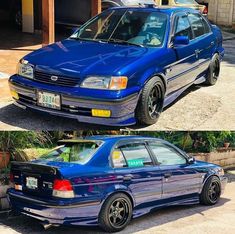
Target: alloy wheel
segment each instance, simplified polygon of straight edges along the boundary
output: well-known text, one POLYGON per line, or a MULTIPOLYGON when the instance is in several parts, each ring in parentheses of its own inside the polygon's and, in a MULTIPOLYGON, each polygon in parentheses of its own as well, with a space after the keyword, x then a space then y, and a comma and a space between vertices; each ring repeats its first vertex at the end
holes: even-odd
POLYGON ((128 219, 130 210, 128 203, 123 199, 117 199, 115 200, 114 200, 110 207, 109 212, 109 220, 112 226, 116 228, 120 227, 124 225, 128 219))

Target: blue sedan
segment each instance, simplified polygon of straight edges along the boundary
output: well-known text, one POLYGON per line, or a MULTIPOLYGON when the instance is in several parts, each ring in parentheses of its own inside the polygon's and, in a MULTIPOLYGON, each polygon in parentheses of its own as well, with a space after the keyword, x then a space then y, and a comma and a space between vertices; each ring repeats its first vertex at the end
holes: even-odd
POLYGON ((31 53, 20 60, 18 67, 18 73, 12 76, 9 81, 11 92, 16 104, 21 108, 34 110, 54 115, 67 117, 76 119, 81 122, 118 126, 132 125, 138 122, 145 125, 150 125, 156 123, 163 108, 169 105, 184 91, 193 84, 205 83, 209 85, 214 85, 218 79, 220 71, 220 63, 224 53, 222 45, 222 34, 218 27, 209 23, 198 11, 187 8, 160 8, 149 5, 140 7, 129 7, 111 8, 87 22, 68 39, 55 43, 31 53))
POLYGON ((143 215, 155 209, 172 205, 187 205, 200 203, 206 205, 213 205, 218 202, 227 182, 223 169, 217 165, 196 160, 170 143, 159 139, 134 136, 96 136, 83 139, 61 141, 59 146, 39 159, 29 162, 12 162, 11 177, 15 187, 7 191, 13 209, 23 214, 40 220, 45 227, 64 225, 98 225, 108 232, 120 231, 126 227, 132 219, 143 215))

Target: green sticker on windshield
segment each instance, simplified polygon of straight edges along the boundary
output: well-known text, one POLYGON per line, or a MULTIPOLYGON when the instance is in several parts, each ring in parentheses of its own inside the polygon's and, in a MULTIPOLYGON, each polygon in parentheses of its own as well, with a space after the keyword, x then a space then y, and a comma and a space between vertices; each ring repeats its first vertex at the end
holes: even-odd
POLYGON ((127 160, 128 166, 131 167, 140 167, 144 166, 143 160, 141 159, 134 159, 130 160, 127 160))

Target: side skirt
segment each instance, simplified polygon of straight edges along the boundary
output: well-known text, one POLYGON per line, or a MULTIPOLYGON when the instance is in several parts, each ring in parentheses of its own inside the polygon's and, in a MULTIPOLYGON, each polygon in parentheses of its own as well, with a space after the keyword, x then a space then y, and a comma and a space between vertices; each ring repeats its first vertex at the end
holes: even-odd
POLYGON ((195 84, 197 85, 198 84, 204 83, 206 80, 205 76, 203 76, 197 79, 193 82, 174 92, 165 97, 163 108, 164 106, 164 108, 168 106, 172 103, 186 90, 191 86, 195 84))

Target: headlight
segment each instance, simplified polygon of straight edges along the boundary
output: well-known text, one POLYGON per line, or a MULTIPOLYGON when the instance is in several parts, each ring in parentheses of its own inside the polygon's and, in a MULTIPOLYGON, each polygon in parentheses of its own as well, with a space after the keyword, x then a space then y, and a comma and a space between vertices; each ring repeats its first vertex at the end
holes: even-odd
POLYGON ((21 60, 18 65, 18 71, 17 73, 21 76, 31 79, 35 78, 34 77, 34 71, 33 66, 28 63, 29 62, 25 60, 21 60))
POLYGON ((128 80, 128 78, 124 76, 118 76, 114 77, 89 77, 85 79, 81 85, 81 87, 95 89, 115 90, 119 90, 126 89, 128 80))

